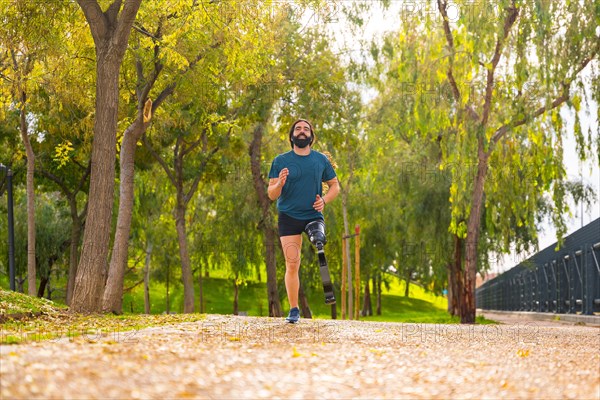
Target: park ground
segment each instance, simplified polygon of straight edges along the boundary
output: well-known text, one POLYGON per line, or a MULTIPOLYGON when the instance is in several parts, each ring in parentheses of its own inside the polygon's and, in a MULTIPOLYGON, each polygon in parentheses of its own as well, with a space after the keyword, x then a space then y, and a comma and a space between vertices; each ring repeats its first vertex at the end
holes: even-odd
POLYGON ((468 325, 326 320, 303 320, 297 325, 286 324, 280 318, 227 316, 208 314, 196 320, 123 331, 117 327, 92 334, 41 336, 37 341, 34 336, 15 345, 0 345, 0 397, 4 399, 21 398, 228 398, 232 399, 273 398, 542 398, 600 399, 600 331, 599 327, 521 321, 487 325, 468 325))

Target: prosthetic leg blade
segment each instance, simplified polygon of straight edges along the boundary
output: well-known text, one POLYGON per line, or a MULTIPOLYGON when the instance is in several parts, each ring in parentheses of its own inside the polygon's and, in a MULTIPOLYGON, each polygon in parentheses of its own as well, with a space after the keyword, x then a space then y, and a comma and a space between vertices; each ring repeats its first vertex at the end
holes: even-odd
POLYGON ((322 249, 318 251, 318 255, 320 268, 320 272, 322 280, 326 304, 335 304, 336 302, 333 287, 330 276, 328 266, 325 255, 322 249))

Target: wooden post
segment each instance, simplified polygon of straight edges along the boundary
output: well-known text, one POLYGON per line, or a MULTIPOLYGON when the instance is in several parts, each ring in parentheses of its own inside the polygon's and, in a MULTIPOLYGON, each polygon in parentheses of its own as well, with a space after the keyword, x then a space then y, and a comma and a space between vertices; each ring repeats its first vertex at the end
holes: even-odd
POLYGON ((347 298, 346 300, 347 290, 347 275, 346 252, 346 238, 342 235, 342 273, 341 296, 341 311, 342 319, 345 320, 346 318, 346 304, 347 298))
POLYGON ((355 227, 355 287, 355 308, 354 312, 356 321, 359 319, 360 305, 360 238, 359 234, 360 232, 360 228, 358 224, 355 227))

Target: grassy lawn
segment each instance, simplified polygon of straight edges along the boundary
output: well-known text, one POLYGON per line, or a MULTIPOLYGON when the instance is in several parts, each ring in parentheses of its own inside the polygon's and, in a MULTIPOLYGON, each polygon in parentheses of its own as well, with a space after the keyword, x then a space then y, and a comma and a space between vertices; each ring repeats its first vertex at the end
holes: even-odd
MULTIPOLYGON (((18 343, 26 341, 45 340, 82 337, 89 341, 100 335, 119 334, 147 327, 202 320, 206 314, 182 314, 183 294, 181 285, 171 285, 169 297, 170 311, 176 315, 166 315, 167 298, 165 285, 161 283, 153 283, 150 288, 151 308, 151 315, 144 315, 143 286, 139 285, 126 293, 123 302, 124 315, 89 315, 69 314, 65 305, 44 299, 33 298, 23 294, 0 289, 0 343, 18 343)), ((410 283, 409 297, 404 297, 405 283, 394 278, 389 288, 382 293, 382 316, 359 317, 364 321, 406 322, 423 323, 459 323, 459 319, 451 316, 446 312, 447 302, 446 297, 436 296, 417 285, 410 283)), ((203 280, 204 298, 204 313, 217 314, 233 314, 233 285, 231 280, 212 277, 203 280)), ((239 288, 239 311, 251 316, 268 316, 265 282, 248 282, 239 288)), ((314 319, 331 319, 331 306, 324 304, 322 291, 318 289, 307 292, 314 319)), ((285 295, 281 305, 286 314, 289 307, 285 295)), ((341 318, 341 302, 338 292, 337 317, 341 318)), ((199 287, 196 286, 196 309, 199 310, 199 287)), ((478 316, 477 323, 494 323, 478 316)), ((373 306, 376 299, 372 296, 373 306)))

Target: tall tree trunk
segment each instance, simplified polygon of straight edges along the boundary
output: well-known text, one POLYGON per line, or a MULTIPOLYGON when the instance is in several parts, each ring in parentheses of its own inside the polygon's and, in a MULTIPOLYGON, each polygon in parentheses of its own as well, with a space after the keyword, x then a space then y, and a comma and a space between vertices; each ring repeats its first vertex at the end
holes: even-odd
POLYGON ((279 245, 279 239, 270 208, 271 206, 271 201, 268 197, 267 190, 267 185, 261 171, 261 146, 265 123, 268 118, 264 118, 264 122, 258 122, 253 131, 253 136, 249 148, 249 152, 253 184, 258 200, 261 211, 261 222, 259 226, 264 235, 265 257, 267 273, 267 291, 270 317, 282 317, 282 312, 277 284, 276 256, 275 252, 279 245))
POLYGON ((467 239, 465 255, 465 265, 463 311, 461 314, 461 323, 475 323, 476 310, 475 295, 475 290, 477 267, 477 251, 480 232, 480 226, 483 209, 484 186, 488 167, 488 160, 489 156, 484 150, 482 139, 480 137, 478 145, 478 162, 477 173, 475 178, 471 200, 472 204, 467 226, 467 239))
POLYGON ((122 304, 124 277, 127 264, 129 238, 130 234, 134 199, 134 176, 135 172, 134 163, 137 143, 144 132, 150 119, 152 103, 149 99, 144 108, 139 107, 136 121, 125 130, 120 149, 120 172, 119 205, 116 230, 106 285, 103 297, 102 311, 122 314, 122 304))
MULTIPOLYGON (((353 288, 354 286, 352 278, 352 268, 350 252, 350 239, 344 240, 346 247, 346 253, 347 257, 346 264, 348 266, 347 271, 348 292, 347 297, 347 313, 348 319, 352 320, 354 317, 353 307, 354 303, 354 299, 353 288)), ((341 192, 342 198, 342 212, 344 228, 344 236, 349 236, 349 232, 348 209, 348 195, 347 190, 344 186, 340 185, 341 192)))
POLYGON ((150 273, 150 267, 151 257, 153 246, 152 242, 148 241, 146 248, 146 254, 144 270, 144 304, 145 314, 151 314, 150 297, 149 287, 150 273))
POLYGON ((27 205, 27 262, 28 284, 28 294, 31 296, 36 296, 36 261, 35 248, 36 244, 35 225, 35 203, 34 182, 35 156, 29 138, 26 117, 26 94, 23 90, 21 93, 20 122, 20 131, 24 146, 26 150, 27 164, 26 183, 27 205))
POLYGON ((90 27, 96 50, 96 110, 91 158, 92 162, 89 195, 89 208, 83 238, 82 250, 76 278, 71 307, 74 312, 91 312, 100 311, 103 291, 107 272, 107 259, 109 246, 114 188, 116 152, 116 138, 119 97, 119 72, 130 34, 141 0, 125 0, 121 11, 122 1, 116 0, 103 12, 99 4, 95 1, 78 0, 90 27))
POLYGON ((299 291, 299 298, 300 310, 301 308, 303 318, 312 319, 312 312, 311 312, 309 304, 308 299, 304 291, 303 286, 304 285, 300 284, 299 291))
POLYGON ((176 212, 176 228, 178 237, 180 258, 182 273, 182 278, 184 289, 184 313, 193 313, 195 305, 194 297, 193 276, 191 266, 191 262, 189 254, 186 229, 185 214, 186 211, 183 203, 178 201, 176 212))

